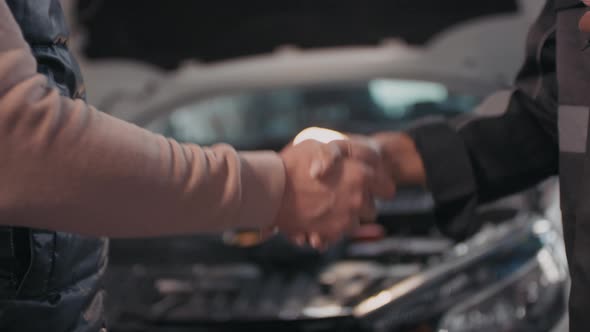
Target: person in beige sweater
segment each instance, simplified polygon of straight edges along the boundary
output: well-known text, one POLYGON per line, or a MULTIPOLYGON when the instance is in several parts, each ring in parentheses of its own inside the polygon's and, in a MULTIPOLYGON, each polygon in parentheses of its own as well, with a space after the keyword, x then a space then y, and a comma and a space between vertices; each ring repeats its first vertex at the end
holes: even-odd
POLYGON ((178 143, 102 113, 80 100, 73 100, 62 96, 54 89, 47 87, 47 78, 36 73, 36 63, 10 11, 3 0, 0 4, 0 225, 21 226, 64 231, 96 236, 121 237, 140 237, 220 231, 237 228, 277 228, 292 238, 311 233, 325 241, 333 241, 360 220, 371 220, 375 215, 373 196, 387 197, 393 194, 393 184, 380 164, 378 155, 362 141, 342 141, 326 144, 308 141, 280 152, 239 152, 224 144, 208 147, 178 143))

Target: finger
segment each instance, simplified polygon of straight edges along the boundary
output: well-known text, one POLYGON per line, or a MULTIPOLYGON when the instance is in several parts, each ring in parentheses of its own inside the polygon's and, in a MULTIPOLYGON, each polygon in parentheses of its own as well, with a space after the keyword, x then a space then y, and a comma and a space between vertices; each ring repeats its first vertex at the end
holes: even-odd
POLYGON ((373 223, 376 219, 378 214, 373 195, 367 192, 364 196, 362 206, 359 212, 359 217, 358 221, 351 225, 353 229, 354 228, 358 227, 362 221, 364 223, 373 223))
POLYGON ((355 141, 351 141, 348 146, 350 150, 344 157, 349 157, 355 160, 361 161, 371 168, 374 180, 370 184, 369 191, 376 197, 384 199, 392 199, 396 190, 396 186, 393 177, 393 175, 379 154, 373 151, 379 151, 380 149, 376 140, 366 138, 361 136, 361 138, 355 141))
POLYGON ((344 161, 342 173, 340 177, 346 188, 348 198, 348 207, 353 211, 357 212, 361 210, 363 206, 366 193, 372 193, 370 189, 376 181, 375 178, 375 173, 374 169, 359 161, 349 159, 344 161))
POLYGON ((314 158, 310 167, 310 176, 313 178, 318 178, 322 176, 331 170, 343 156, 342 152, 337 145, 330 144, 320 144, 318 154, 314 158))
POLYGON ((374 137, 355 134, 349 134, 351 135, 346 135, 348 136, 350 141, 357 142, 361 142, 361 143, 366 145, 370 148, 373 149, 380 157, 382 154, 382 150, 383 148, 381 143, 374 137))
POLYGON ((374 181, 370 183, 369 192, 373 195, 378 198, 385 199, 392 199, 396 192, 396 185, 394 181, 393 176, 389 173, 384 165, 380 165, 374 173, 374 181))
POLYGON ((306 235, 304 234, 300 234, 290 237, 290 240, 298 246, 305 246, 306 244, 306 235))
POLYGON ((325 251, 332 245, 341 237, 340 234, 342 233, 336 233, 336 236, 331 233, 329 233, 325 234, 317 232, 319 233, 314 233, 317 238, 312 246, 315 250, 322 252, 325 251))
POLYGON ((386 235, 385 227, 376 223, 371 224, 367 224, 363 225, 355 230, 355 231, 351 233, 351 239, 356 242, 359 241, 365 242, 366 241, 374 241, 383 239, 386 235))
POLYGON ((329 145, 337 146, 343 158, 348 158, 360 161, 375 169, 379 166, 381 161, 379 149, 373 140, 367 139, 342 140, 331 142, 329 145))
POLYGON ((379 183, 374 171, 371 168, 360 162, 350 161, 345 170, 344 176, 351 176, 352 178, 350 183, 349 206, 351 213, 352 220, 361 220, 371 222, 375 220, 377 215, 377 210, 375 204, 374 191, 382 190, 386 185, 379 183), (355 216, 360 217, 355 219, 355 216))
POLYGON ((318 233, 312 232, 307 235, 307 241, 310 246, 315 249, 319 249, 322 245, 322 241, 320 236, 318 233))
MULTIPOLYGON (((376 152, 377 159, 374 165, 369 164, 375 168, 375 182, 372 183, 370 190, 374 196, 385 199, 389 199, 394 196, 396 189, 393 177, 389 168, 386 164, 383 156, 381 144, 376 139, 363 136, 351 136, 354 138, 353 142, 366 145, 376 152)), ((357 157, 354 159, 362 159, 357 157)), ((358 149, 356 153, 358 153, 358 149)))

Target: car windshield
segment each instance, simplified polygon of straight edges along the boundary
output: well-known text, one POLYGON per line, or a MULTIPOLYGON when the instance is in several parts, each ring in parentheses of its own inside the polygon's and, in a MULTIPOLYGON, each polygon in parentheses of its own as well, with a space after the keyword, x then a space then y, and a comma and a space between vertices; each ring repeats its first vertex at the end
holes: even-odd
POLYGON ((420 118, 428 116, 450 117, 471 111, 481 101, 480 97, 472 94, 452 91, 443 84, 435 82, 412 80, 384 79, 376 79, 366 82, 325 86, 312 86, 281 88, 219 96, 201 100, 181 106, 166 119, 165 134, 181 141, 208 144, 219 142, 225 142, 241 148, 277 148, 286 143, 301 130, 310 126, 320 126, 348 132, 367 133, 385 129, 399 129, 420 118))

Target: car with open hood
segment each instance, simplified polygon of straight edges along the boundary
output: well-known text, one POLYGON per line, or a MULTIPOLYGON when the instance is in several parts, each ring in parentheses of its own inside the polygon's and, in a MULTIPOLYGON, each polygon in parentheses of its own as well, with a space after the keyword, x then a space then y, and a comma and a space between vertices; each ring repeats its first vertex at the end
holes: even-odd
MULTIPOLYGON (((566 313, 568 274, 559 220, 554 217, 557 197, 542 198, 551 184, 481 207, 473 218, 485 226, 468 238, 456 241, 446 237, 435 228, 433 197, 423 188, 401 188, 395 200, 378 202, 379 218, 376 225, 366 225, 324 252, 293 245, 279 235, 264 242, 244 247, 230 233, 143 240, 116 240, 111 243, 111 263, 105 282, 110 295, 107 307, 113 331, 433 331, 442 332, 551 331, 558 328, 566 313)), ((227 142, 241 149, 282 149, 303 128, 314 126, 364 134, 387 130, 401 130, 430 117, 462 119, 473 112, 495 114, 507 100, 508 90, 522 57, 526 28, 541 5, 535 0, 518 2, 522 12, 497 13, 483 16, 443 29, 419 45, 393 37, 390 30, 372 45, 323 45, 306 49, 290 44, 275 45, 272 52, 252 52, 235 57, 208 57, 206 62, 190 61, 169 72, 149 64, 122 60, 82 60, 91 102, 111 114, 179 140, 201 144, 227 142)))

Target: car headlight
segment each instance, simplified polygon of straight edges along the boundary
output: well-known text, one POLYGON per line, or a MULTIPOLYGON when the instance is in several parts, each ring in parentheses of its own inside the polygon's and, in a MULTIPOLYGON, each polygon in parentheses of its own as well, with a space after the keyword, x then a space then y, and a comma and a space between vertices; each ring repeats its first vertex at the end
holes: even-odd
POLYGON ((563 302, 565 298, 563 292, 563 284, 565 277, 565 272, 553 253, 545 247, 539 251, 536 256, 506 279, 490 286, 449 310, 443 317, 438 329, 439 332, 469 332, 473 331, 482 332, 515 331, 545 331, 554 325, 563 313, 557 308, 563 308, 563 302))

